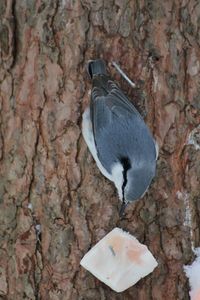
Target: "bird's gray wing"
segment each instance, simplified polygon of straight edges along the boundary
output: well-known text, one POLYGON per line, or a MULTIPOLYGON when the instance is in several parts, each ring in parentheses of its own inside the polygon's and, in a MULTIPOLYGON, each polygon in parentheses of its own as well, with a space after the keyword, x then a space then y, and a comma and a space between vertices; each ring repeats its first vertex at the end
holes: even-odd
POLYGON ((137 142, 138 136, 142 136, 142 140, 146 138, 146 132, 148 130, 142 118, 139 113, 119 88, 115 85, 107 94, 102 95, 102 90, 98 87, 93 88, 91 103, 91 116, 95 145, 96 143, 97 154, 102 164, 109 173, 111 172, 112 166, 124 156, 134 155, 136 148, 140 147, 137 142), (130 132, 132 133, 130 137, 130 132))
POLYGON ((98 139, 98 134, 100 134, 102 130, 107 128, 111 125, 112 127, 115 122, 119 122, 123 120, 132 119, 138 119, 138 121, 144 123, 143 119, 139 113, 133 105, 118 87, 113 81, 109 80, 107 85, 108 95, 102 95, 102 89, 98 87, 94 87, 92 92, 91 111, 91 118, 93 126, 94 136, 95 140, 98 139))
POLYGON ((115 106, 115 110, 118 111, 119 116, 120 114, 120 110, 123 112, 127 111, 136 116, 142 118, 138 111, 137 110, 134 106, 124 94, 120 88, 111 80, 108 80, 108 90, 109 88, 108 100, 107 104, 114 109, 115 106))

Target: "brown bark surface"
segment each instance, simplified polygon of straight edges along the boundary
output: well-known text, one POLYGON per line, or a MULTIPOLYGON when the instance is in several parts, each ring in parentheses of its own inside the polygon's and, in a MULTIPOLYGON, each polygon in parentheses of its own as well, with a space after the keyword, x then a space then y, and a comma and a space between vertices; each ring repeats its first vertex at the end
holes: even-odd
POLYGON ((200 138, 199 114, 200 104, 200 87, 199 82, 200 60, 200 1, 139 1, 101 0, 97 1, 81 0, 34 0, 0 0, 0 7, 0 164, 0 299, 19 300, 24 299, 61 300, 91 299, 176 300, 187 300, 189 288, 182 266, 193 261, 192 246, 200 245, 199 223, 200 219, 200 138), (160 146, 156 178, 144 198, 129 206, 124 219, 120 221, 118 216, 119 202, 117 193, 113 185, 101 175, 86 146, 81 134, 81 116, 89 101, 88 92, 91 86, 84 69, 87 59, 102 57, 108 62, 117 61, 129 77, 137 83, 138 87, 135 91, 110 67, 110 72, 133 101, 145 118, 160 146), (90 247, 116 226, 127 230, 148 246, 160 264, 153 273, 123 293, 117 294, 79 266, 80 260, 90 247))

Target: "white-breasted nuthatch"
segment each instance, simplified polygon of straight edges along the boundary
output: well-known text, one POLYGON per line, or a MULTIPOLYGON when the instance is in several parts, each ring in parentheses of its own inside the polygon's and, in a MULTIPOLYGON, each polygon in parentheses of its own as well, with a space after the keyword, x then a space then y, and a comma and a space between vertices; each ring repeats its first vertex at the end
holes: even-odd
POLYGON ((155 174, 156 166, 156 161, 158 153, 156 144, 148 128, 144 122, 140 114, 118 86, 111 79, 107 74, 105 62, 100 59, 89 61, 87 68, 93 84, 91 95, 90 107, 86 109, 83 115, 82 130, 85 141, 102 174, 114 183, 118 191, 119 196, 123 203, 121 209, 120 215, 122 215, 127 204, 142 197, 147 190, 155 174))

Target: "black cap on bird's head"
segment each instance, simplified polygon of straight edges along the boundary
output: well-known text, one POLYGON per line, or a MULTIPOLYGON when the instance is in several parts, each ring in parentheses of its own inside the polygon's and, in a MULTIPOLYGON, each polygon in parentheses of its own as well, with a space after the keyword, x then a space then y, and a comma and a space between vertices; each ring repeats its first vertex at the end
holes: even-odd
POLYGON ((129 203, 131 203, 143 197, 143 196, 146 192, 147 191, 150 184, 155 175, 155 166, 154 168, 153 164, 151 168, 141 168, 137 169, 130 167, 126 172, 126 178, 124 182, 122 188, 123 200, 119 214, 121 218, 124 214, 125 209, 129 203))

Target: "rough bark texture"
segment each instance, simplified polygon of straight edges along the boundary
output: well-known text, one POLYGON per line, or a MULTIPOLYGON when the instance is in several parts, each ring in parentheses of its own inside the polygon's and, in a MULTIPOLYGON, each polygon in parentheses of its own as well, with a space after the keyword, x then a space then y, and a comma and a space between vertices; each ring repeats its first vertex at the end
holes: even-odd
POLYGON ((192 246, 200 246, 200 196, 199 192, 200 176, 200 128, 199 124, 200 94, 199 76, 200 66, 200 1, 164 1, 76 0, 28 0, 0 0, 0 58, 1 62, 0 77, 0 157, 1 161, 0 204, 0 299, 54 299, 100 299, 167 300, 188 299, 189 286, 183 271, 183 265, 193 261, 192 246), (137 82, 138 88, 134 90, 110 67, 110 72, 137 106, 145 118, 160 146, 160 154, 157 166, 157 175, 148 193, 143 199, 128 207, 125 219, 120 221, 118 216, 119 200, 114 186, 100 174, 81 135, 81 115, 89 100, 88 92, 91 84, 86 76, 84 67, 87 60, 102 56, 108 62, 117 61, 131 79, 137 82), (122 294, 117 294, 79 266, 80 259, 93 245, 115 226, 119 226, 127 230, 148 246, 160 264, 153 273, 122 294))

